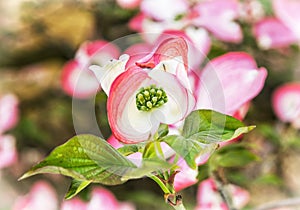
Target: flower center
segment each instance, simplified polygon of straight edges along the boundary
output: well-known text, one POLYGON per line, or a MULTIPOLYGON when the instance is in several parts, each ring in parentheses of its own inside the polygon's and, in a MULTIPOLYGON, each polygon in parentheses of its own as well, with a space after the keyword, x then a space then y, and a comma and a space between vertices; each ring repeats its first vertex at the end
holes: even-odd
POLYGON ((154 108, 157 108, 161 106, 167 102, 168 100, 166 93, 162 88, 158 88, 154 85, 150 85, 152 86, 141 88, 137 94, 136 95, 136 105, 139 111, 149 111, 154 108))

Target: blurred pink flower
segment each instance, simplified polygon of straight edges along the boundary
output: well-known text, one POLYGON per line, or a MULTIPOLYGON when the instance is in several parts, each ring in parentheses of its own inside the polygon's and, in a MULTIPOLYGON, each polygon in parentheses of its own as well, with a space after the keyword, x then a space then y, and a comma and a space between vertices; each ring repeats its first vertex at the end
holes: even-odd
POLYGON ((202 1, 197 4, 193 8, 194 17, 192 21, 196 26, 204 27, 210 32, 217 38, 223 41, 228 42, 232 42, 237 43, 241 42, 243 37, 241 29, 238 23, 233 21, 238 18, 239 14, 239 5, 237 0, 211 0, 209 1, 202 1))
POLYGON ((19 118, 18 101, 17 97, 15 95, 11 94, 5 94, 7 95, 0 96, 0 135, 6 131, 14 127, 17 123, 19 118))
POLYGON ((226 42, 232 42, 236 43, 242 41, 242 35, 240 26, 233 21, 238 18, 239 10, 238 0, 207 0, 196 3, 185 0, 165 0, 161 1, 155 0, 142 0, 140 8, 141 13, 134 17, 129 24, 130 28, 139 32, 143 32, 145 39, 149 42, 153 42, 163 31, 170 30, 180 30, 184 32, 189 29, 187 36, 192 37, 198 37, 194 45, 198 46, 207 41, 208 37, 206 30, 210 32, 214 36, 219 39, 226 42), (194 36, 192 33, 201 31, 202 37, 196 34, 194 36))
POLYGON ((43 181, 40 181, 35 183, 32 187, 30 191, 27 195, 22 196, 18 198, 13 206, 12 210, 42 210, 40 209, 47 210, 57 210, 58 208, 58 204, 57 200, 56 193, 51 186, 47 183, 43 181))
POLYGON ((134 210, 135 208, 131 203, 125 202, 118 202, 113 194, 109 191, 103 188, 98 187, 98 188, 93 189, 89 203, 88 202, 86 210, 130 210, 134 210))
POLYGON ((16 141, 14 137, 15 136, 7 135, 0 135, 0 169, 11 165, 12 164, 17 161, 17 156, 18 156, 16 148, 16 141))
POLYGON ((69 95, 78 98, 86 98, 96 94, 99 88, 99 84, 96 79, 94 74, 87 69, 92 64, 96 64, 101 65, 108 60, 119 57, 119 51, 117 47, 110 43, 102 40, 98 40, 96 41, 83 43, 78 50, 76 54, 74 59, 66 63, 63 68, 61 81, 63 90, 69 95))
POLYGON ((299 41, 300 39, 300 12, 299 14, 300 8, 300 1, 296 0, 274 0, 272 1, 273 5, 273 9, 276 17, 281 20, 281 22, 287 26, 294 34, 294 37, 295 35, 299 41))
POLYGON ((297 39, 293 32, 285 25, 279 20, 276 18, 265 18, 255 24, 253 29, 253 33, 257 40, 259 46, 263 49, 278 48, 285 47, 289 46, 297 41, 297 39))
POLYGON ((63 201, 63 202, 61 206, 61 210, 87 210, 87 203, 83 201, 77 197, 73 198, 72 199, 63 201))
POLYGON ((142 0, 117 0, 118 5, 123 8, 126 9, 133 9, 139 6, 139 5, 141 1, 142 0))
POLYGON ((300 83, 288 83, 278 87, 273 93, 272 102, 273 109, 275 113, 280 120, 284 122, 290 122, 296 128, 300 128, 300 83))
MULTIPOLYGON (((197 200, 197 205, 196 210, 228 210, 228 208, 224 202, 223 202, 214 182, 212 179, 208 179, 201 182, 198 187, 197 200)), ((240 209, 246 205, 249 201, 250 196, 248 192, 245 190, 237 186, 233 185, 228 185, 226 189, 229 193, 230 194, 232 199, 233 205, 235 208, 240 209)))

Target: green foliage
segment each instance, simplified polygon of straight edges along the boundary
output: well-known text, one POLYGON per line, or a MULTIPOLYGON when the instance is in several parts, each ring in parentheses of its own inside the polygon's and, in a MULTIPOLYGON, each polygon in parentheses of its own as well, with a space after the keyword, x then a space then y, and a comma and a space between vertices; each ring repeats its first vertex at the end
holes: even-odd
POLYGON ((244 133, 251 131, 255 126, 246 126, 238 120, 230 116, 226 115, 210 110, 196 110, 191 113, 186 119, 183 128, 182 136, 173 135, 162 138, 162 141, 166 142, 169 146, 175 150, 186 162, 191 168, 195 169, 197 166, 195 160, 198 156, 206 154, 211 154, 217 147, 217 143, 234 139, 244 133))
MULTIPOLYGON (((79 135, 72 138, 69 141, 53 150, 50 155, 27 172, 19 179, 23 179, 34 175, 44 173, 62 174, 73 178, 70 188, 66 196, 67 199, 72 198, 92 182, 108 185, 116 185, 121 184, 130 179, 137 179, 146 176, 151 178, 158 183, 165 193, 175 193, 173 186, 173 180, 176 173, 175 171, 178 166, 168 162, 161 147, 161 142, 167 143, 178 155, 182 157, 191 168, 196 169, 197 167, 196 158, 201 155, 210 155, 216 150, 219 142, 230 140, 253 129, 253 126, 246 126, 235 118, 216 112, 208 110, 198 110, 191 113, 186 119, 184 124, 182 136, 178 135, 173 135, 167 136, 168 132, 168 125, 161 124, 157 132, 150 141, 131 145, 126 145, 116 150, 103 139, 92 135, 79 135), (142 152, 142 159, 138 166, 125 157, 137 152, 142 152)), ((246 164, 255 158, 252 153, 245 150, 239 150, 227 151, 224 149, 215 156, 216 164, 223 167, 238 166, 246 164)))
POLYGON ((50 155, 41 162, 36 165, 21 177, 20 180, 34 175, 44 173, 49 173, 60 174, 71 177, 80 181, 88 181, 100 183, 108 185, 114 185, 121 184, 128 180, 129 177, 125 177, 125 174, 130 170, 137 168, 134 164, 118 152, 104 140, 98 137, 91 135, 79 135, 70 139, 69 141, 53 150, 50 155))

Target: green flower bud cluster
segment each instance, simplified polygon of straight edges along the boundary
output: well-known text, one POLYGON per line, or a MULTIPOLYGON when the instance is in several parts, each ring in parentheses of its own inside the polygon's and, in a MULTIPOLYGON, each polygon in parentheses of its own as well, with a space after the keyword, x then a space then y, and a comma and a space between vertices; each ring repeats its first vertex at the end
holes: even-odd
POLYGON ((141 88, 137 94, 136 95, 136 105, 139 111, 149 111, 154 108, 157 108, 161 106, 167 102, 168 100, 166 93, 162 88, 157 88, 156 85, 152 85, 150 86, 141 88))

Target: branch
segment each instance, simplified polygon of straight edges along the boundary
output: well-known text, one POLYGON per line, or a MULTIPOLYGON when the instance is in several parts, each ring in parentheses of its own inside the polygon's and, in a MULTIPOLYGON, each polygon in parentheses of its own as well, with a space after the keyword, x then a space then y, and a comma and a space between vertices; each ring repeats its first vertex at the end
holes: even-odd
POLYGON ((262 204, 262 205, 258 207, 253 209, 254 210, 270 210, 275 208, 291 206, 300 206, 300 197, 296 197, 298 198, 292 198, 286 199, 279 201, 270 202, 265 204, 262 204))

